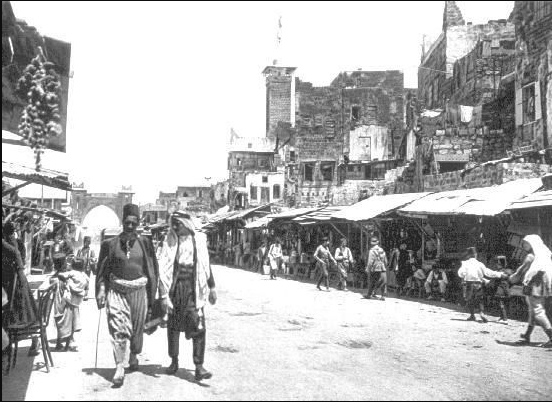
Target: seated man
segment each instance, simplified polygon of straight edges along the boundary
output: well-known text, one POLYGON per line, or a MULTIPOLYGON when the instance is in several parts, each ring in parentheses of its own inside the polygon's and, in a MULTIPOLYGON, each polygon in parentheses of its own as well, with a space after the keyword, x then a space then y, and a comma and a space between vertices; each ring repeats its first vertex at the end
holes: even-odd
POLYGON ((443 267, 441 264, 435 264, 427 277, 424 285, 426 293, 429 295, 427 300, 433 300, 433 292, 439 292, 441 295, 441 301, 445 301, 445 298, 444 298, 448 281, 447 276, 443 267))

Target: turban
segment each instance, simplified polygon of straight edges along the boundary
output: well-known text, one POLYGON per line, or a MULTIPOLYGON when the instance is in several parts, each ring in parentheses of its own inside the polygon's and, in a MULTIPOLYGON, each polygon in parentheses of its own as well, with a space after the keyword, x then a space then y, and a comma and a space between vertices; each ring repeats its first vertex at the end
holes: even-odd
POLYGON ((139 220, 140 216, 139 207, 135 204, 125 204, 123 208, 123 221, 129 216, 136 216, 139 220))

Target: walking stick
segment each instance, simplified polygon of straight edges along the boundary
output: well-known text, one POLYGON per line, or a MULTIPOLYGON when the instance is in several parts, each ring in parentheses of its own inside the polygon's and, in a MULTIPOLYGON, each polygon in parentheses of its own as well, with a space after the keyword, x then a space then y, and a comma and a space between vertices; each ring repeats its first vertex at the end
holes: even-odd
POLYGON ((97 329, 96 345, 95 354, 95 369, 97 369, 98 351, 99 334, 101 319, 101 313, 103 309, 100 309, 99 312, 98 324, 97 329))

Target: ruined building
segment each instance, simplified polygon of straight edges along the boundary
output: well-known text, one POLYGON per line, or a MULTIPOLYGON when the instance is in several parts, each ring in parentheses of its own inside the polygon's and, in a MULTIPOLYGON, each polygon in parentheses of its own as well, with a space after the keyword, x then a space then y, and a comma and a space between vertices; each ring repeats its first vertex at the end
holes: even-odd
POLYGON ((275 142, 275 148, 285 165, 286 179, 284 192, 286 204, 292 206, 335 204, 347 204, 358 201, 359 193, 369 195, 383 191, 386 172, 396 165, 395 155, 404 136, 404 77, 401 71, 364 71, 342 72, 327 86, 317 87, 295 76, 296 67, 268 66, 263 72, 266 78, 267 137, 275 142))

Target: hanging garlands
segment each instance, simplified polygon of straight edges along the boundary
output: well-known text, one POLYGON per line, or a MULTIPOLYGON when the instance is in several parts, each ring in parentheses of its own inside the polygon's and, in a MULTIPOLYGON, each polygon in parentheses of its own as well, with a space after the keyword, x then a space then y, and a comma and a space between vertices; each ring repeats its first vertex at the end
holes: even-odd
POLYGON ((19 132, 23 139, 34 151, 36 168, 38 172, 41 168, 41 156, 51 137, 59 136, 62 132, 60 109, 60 91, 61 85, 58 73, 54 69, 54 64, 46 60, 40 48, 39 53, 25 69, 17 84, 17 90, 22 99, 26 99, 27 104, 23 110, 18 128, 19 132))

